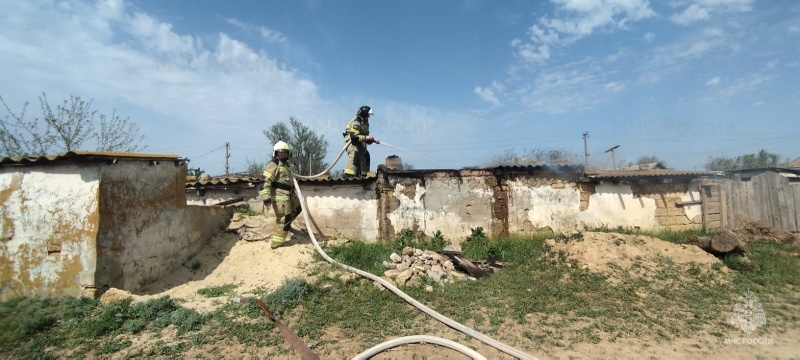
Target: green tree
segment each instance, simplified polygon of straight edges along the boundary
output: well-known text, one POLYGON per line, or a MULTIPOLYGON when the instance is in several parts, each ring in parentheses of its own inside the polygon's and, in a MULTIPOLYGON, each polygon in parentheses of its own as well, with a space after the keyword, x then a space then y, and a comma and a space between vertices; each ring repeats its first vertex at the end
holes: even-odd
POLYGON ((198 167, 199 168, 192 168, 188 169, 187 174, 187 176, 192 176, 198 179, 204 174, 206 173, 204 170, 198 167))
POLYGON ((258 177, 262 176, 264 170, 266 165, 266 161, 261 161, 253 160, 248 158, 246 161, 247 170, 246 171, 247 175, 253 177, 258 177))
POLYGON ((763 149, 756 154, 745 154, 734 157, 736 158, 720 156, 710 158, 708 162, 705 164, 705 168, 710 171, 722 171, 746 169, 776 167, 783 163, 788 162, 788 160, 781 161, 780 155, 766 151, 763 149))
POLYGON ((640 156, 636 162, 637 165, 647 164, 658 163, 665 167, 666 168, 668 168, 667 162, 658 158, 658 157, 654 155, 649 155, 651 156, 640 156))
POLYGON ((28 103, 24 104, 19 114, 12 111, 1 95, 0 100, 8 114, 5 121, 0 122, 0 148, 5 156, 35 156, 44 155, 54 152, 80 150, 89 140, 94 139, 96 143, 95 150, 111 152, 138 152, 146 147, 140 145, 144 135, 138 135, 139 127, 129 119, 117 116, 114 109, 110 118, 101 113, 95 120, 97 112, 91 109, 91 100, 87 101, 78 96, 72 96, 53 109, 46 98, 44 92, 39 98, 42 117, 29 120, 25 118, 28 103))
POLYGON ((290 117, 289 122, 292 130, 283 122, 279 122, 271 126, 269 130, 262 131, 272 145, 279 141, 283 141, 289 144, 291 152, 291 160, 294 165, 295 173, 303 175, 313 175, 318 173, 325 169, 328 165, 323 160, 327 151, 328 143, 323 136, 317 134, 306 126, 300 121, 294 117, 290 117))

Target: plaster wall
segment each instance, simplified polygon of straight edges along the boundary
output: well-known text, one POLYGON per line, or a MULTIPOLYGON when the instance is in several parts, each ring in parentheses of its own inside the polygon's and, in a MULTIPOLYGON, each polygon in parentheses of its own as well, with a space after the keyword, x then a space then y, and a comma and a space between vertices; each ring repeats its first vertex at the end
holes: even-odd
POLYGON ((97 167, 89 168, 67 164, 56 171, 40 166, 12 167, 0 167, 0 300, 23 296, 36 297, 50 297, 58 295, 80 296, 85 288, 94 286, 96 255, 95 241, 99 220, 98 205, 99 175, 97 167))
POLYGON ((580 192, 574 182, 567 182, 555 179, 526 179, 517 178, 508 181, 509 195, 509 202, 508 221, 510 233, 525 233, 544 228, 548 228, 559 231, 577 229, 580 224, 580 192))
POLYGON ((361 183, 337 184, 334 188, 328 184, 314 184, 314 182, 304 182, 300 184, 302 195, 306 198, 307 207, 312 210, 309 215, 314 223, 312 227, 318 228, 326 236, 339 236, 359 239, 369 242, 377 241, 379 235, 377 194, 373 183, 361 183))
POLYGON ((629 185, 605 182, 595 185, 595 193, 590 195, 588 209, 580 213, 578 217, 583 227, 594 228, 606 227, 615 228, 619 226, 644 229, 659 229, 660 227, 655 217, 656 201, 650 198, 641 196, 635 196, 629 185))
POLYGON ((142 291, 145 286, 176 269, 197 252, 213 234, 225 228, 229 215, 225 208, 186 206, 185 190, 186 166, 177 166, 171 162, 154 163, 129 161, 105 168, 102 175, 100 205, 101 220, 98 235, 98 268, 97 285, 100 290, 113 287, 135 292, 142 291))
POLYGON ((396 202, 395 207, 385 215, 396 233, 403 229, 411 229, 431 237, 435 232, 440 231, 455 243, 471 234, 471 228, 482 227, 488 234, 491 230, 493 218, 494 189, 486 183, 487 178, 467 176, 454 177, 433 176, 422 179, 392 182, 392 194, 396 202))
POLYGON ((120 160, 113 164, 107 161, 85 161, 33 164, 0 167, 0 301, 16 297, 96 296, 98 292, 111 287, 137 292, 150 282, 171 272, 197 252, 209 238, 226 226, 230 215, 226 209, 218 207, 187 206, 184 194, 186 166, 170 162, 120 160))

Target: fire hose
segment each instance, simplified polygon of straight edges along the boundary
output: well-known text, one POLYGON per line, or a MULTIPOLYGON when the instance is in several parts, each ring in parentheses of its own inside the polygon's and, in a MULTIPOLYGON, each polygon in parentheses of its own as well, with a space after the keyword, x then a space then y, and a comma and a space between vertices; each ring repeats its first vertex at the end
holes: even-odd
MULTIPOLYGON (((384 279, 369 273, 341 263, 331 258, 320 246, 311 227, 308 208, 296 178, 311 179, 325 175, 336 164, 350 143, 348 140, 332 164, 319 174, 310 176, 295 175, 292 179, 301 207, 307 230, 315 249, 324 259, 330 263, 374 281, 391 291, 413 306, 439 321, 452 328, 481 341, 507 354, 519 359, 536 360, 537 358, 503 343, 453 320, 448 318, 414 299, 384 279)), ((460 352, 474 359, 487 359, 468 347, 446 339, 423 335, 417 335, 393 339, 375 346, 355 356, 352 360, 360 360, 367 359, 385 350, 408 343, 427 343, 441 345, 460 352)))

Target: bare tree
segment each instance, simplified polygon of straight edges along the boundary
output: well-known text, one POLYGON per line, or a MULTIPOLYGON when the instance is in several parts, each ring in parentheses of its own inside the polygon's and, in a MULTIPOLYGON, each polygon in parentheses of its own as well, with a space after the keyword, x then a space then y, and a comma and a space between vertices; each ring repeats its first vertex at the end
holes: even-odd
POLYGON ((100 131, 96 133, 97 139, 97 151, 139 152, 143 150, 147 147, 140 145, 144 138, 144 135, 138 135, 139 129, 135 123, 131 122, 129 117, 122 118, 116 114, 115 108, 109 118, 102 114, 99 116, 100 120, 100 131))
POLYGON ((91 110, 91 100, 87 101, 78 96, 71 96, 53 110, 46 97, 44 92, 39 98, 42 114, 42 118, 24 119, 28 104, 24 104, 19 114, 13 112, 1 96, 0 100, 8 114, 5 121, 0 122, 0 146, 5 156, 28 156, 45 155, 52 152, 78 150, 90 139, 96 139, 96 150, 101 151, 134 152, 142 150, 146 147, 140 145, 144 135, 138 135, 139 127, 127 118, 120 118, 114 111, 109 119, 104 114, 99 115, 99 125, 95 122, 96 111, 91 110))
POLYGON ((523 149, 522 154, 518 154, 514 149, 509 149, 499 156, 495 156, 487 166, 521 166, 544 165, 568 165, 575 162, 576 156, 573 154, 563 149, 533 148, 535 149, 523 149))

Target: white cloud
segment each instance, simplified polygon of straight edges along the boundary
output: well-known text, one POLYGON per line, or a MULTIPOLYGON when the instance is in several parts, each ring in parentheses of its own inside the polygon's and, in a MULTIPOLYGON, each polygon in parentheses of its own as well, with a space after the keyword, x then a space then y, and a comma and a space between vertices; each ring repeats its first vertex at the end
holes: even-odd
POLYGON ((543 17, 528 29, 528 41, 517 40, 511 44, 518 58, 523 61, 522 68, 526 65, 535 65, 543 63, 549 60, 551 47, 568 45, 592 34, 599 29, 614 30, 627 29, 630 23, 639 21, 654 16, 655 12, 651 9, 647 0, 552 0, 560 17, 543 17))
POLYGON ((612 92, 618 92, 624 89, 625 86, 623 84, 616 82, 607 82, 603 87, 607 90, 608 90, 612 92))
POLYGON ((118 1, 76 1, 67 2, 44 1, 30 2, 6 2, 0 17, 0 23, 9 24, 0 35, 0 94, 12 104, 35 100, 43 90, 52 101, 74 95, 94 100, 93 108, 105 113, 116 107, 119 115, 128 116, 146 130, 149 151, 194 155, 186 150, 199 145, 236 139, 241 162, 247 152, 260 156, 262 146, 266 146, 260 132, 276 121, 284 121, 294 115, 310 124, 325 120, 335 109, 318 95, 317 85, 255 48, 224 33, 203 41, 191 35, 178 33, 171 24, 118 1))
POLYGON ((246 23, 237 19, 229 18, 225 20, 231 24, 243 31, 250 32, 256 32, 266 41, 270 43, 283 44, 288 44, 288 39, 285 35, 278 31, 276 31, 264 26, 259 26, 246 23))
POLYGON ((624 90, 626 86, 624 82, 607 79, 613 71, 587 61, 562 64, 557 68, 539 73, 535 79, 529 80, 533 83, 509 93, 509 100, 530 112, 556 114, 585 111, 593 108, 624 90))
POLYGON ((550 57, 550 49, 548 45, 542 44, 537 46, 530 43, 523 43, 519 41, 513 41, 512 46, 517 49, 516 54, 518 57, 522 59, 525 64, 541 64, 546 62, 550 57))
POLYGON ((485 101, 495 106, 501 106, 502 104, 498 98, 496 94, 504 92, 504 87, 495 81, 488 87, 484 88, 477 86, 474 88, 474 92, 485 101))
POLYGON ((772 80, 773 76, 761 73, 752 73, 737 78, 732 81, 726 81, 727 86, 722 86, 722 81, 717 76, 706 82, 707 88, 703 91, 690 98, 683 99, 681 103, 688 104, 713 103, 717 103, 730 100, 744 94, 749 94, 757 92, 764 84, 772 80))
POLYGON ((657 67, 676 64, 682 61, 699 58, 710 52, 730 45, 727 35, 722 29, 716 28, 707 28, 699 33, 694 33, 682 39, 680 39, 666 46, 660 47, 653 49, 653 62, 650 66, 657 67))
POLYGON ((650 42, 654 40, 656 35, 650 32, 646 32, 643 36, 643 39, 644 37, 645 41, 650 42))
POLYGON ((591 34, 595 29, 606 27, 623 29, 627 27, 628 22, 636 22, 656 14, 649 6, 648 1, 644 0, 554 0, 555 5, 561 6, 561 10, 569 14, 569 17, 544 20, 545 25, 557 31, 580 38, 591 34))
POLYGON ((130 35, 136 36, 147 48, 163 54, 186 55, 193 55, 197 53, 198 49, 195 45, 194 39, 190 36, 181 36, 173 32, 171 24, 160 22, 148 15, 141 13, 136 13, 127 22, 130 29, 130 35))
POLYGON ((670 20, 680 25, 688 25, 696 22, 708 20, 715 14, 729 13, 734 12, 747 12, 752 11, 752 5, 755 0, 696 0, 691 3, 679 13, 674 14, 670 16, 670 20))

